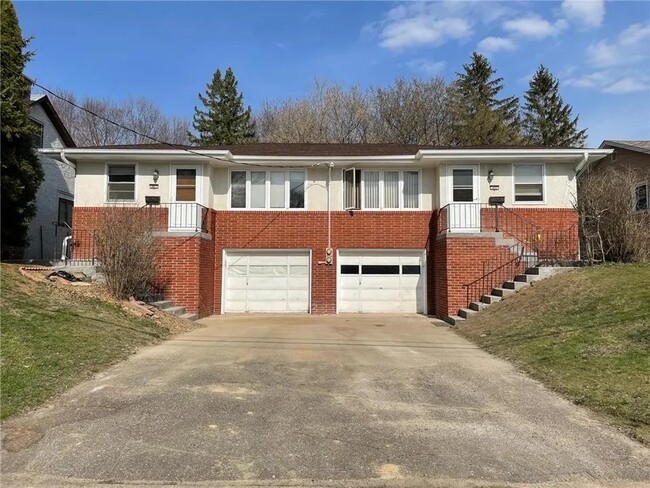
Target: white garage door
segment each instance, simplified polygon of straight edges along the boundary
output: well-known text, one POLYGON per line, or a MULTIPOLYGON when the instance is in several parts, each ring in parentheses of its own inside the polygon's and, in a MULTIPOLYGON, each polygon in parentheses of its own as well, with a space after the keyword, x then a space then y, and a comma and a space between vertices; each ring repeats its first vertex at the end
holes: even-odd
POLYGON ((260 251, 256 252, 246 251, 226 251, 225 263, 224 312, 229 313, 256 312, 269 312, 280 313, 309 311, 310 281, 310 257, 308 251, 260 251))
POLYGON ((420 251, 339 251, 337 299, 339 312, 360 312, 371 313, 392 312, 425 313, 425 280, 424 253, 420 251))

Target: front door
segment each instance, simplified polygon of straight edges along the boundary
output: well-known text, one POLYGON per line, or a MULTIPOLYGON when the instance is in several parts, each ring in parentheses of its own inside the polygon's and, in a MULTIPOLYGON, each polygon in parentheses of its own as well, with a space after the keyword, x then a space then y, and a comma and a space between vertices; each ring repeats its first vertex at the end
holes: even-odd
POLYGON ((171 202, 169 212, 169 218, 168 227, 170 231, 189 231, 193 232, 201 229, 201 213, 197 204, 199 200, 198 167, 172 167, 171 190, 171 202))
POLYGON ((481 228, 481 207, 479 199, 479 186, 478 165, 470 165, 468 166, 450 166, 448 172, 450 204, 449 203, 448 225, 451 232, 479 232, 481 228))

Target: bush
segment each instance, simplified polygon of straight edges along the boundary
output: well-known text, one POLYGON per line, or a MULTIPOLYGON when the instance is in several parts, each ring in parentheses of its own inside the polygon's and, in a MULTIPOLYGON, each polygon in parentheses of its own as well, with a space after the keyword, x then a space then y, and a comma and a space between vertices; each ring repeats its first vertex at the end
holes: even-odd
POLYGON ((650 262, 650 212, 637 212, 634 208, 634 190, 642 178, 635 170, 625 167, 618 167, 587 175, 580 180, 578 191, 578 207, 582 232, 583 256, 592 262, 650 262))
POLYGON ((117 298, 123 299, 135 295, 145 294, 155 281, 158 245, 153 234, 155 227, 154 214, 142 208, 118 207, 110 207, 105 209, 95 235, 97 257, 101 264, 109 291, 117 298))

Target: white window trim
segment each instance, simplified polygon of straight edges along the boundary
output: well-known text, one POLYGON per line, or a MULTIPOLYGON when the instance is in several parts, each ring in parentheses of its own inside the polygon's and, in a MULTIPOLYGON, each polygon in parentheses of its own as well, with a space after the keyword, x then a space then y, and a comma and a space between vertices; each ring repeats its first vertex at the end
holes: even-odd
POLYGON ((512 194, 512 205, 517 206, 524 205, 522 206, 546 205, 547 199, 547 194, 546 167, 546 163, 512 163, 511 168, 511 172, 512 180, 511 184, 512 194), (541 201, 517 201, 515 191, 516 187, 515 178, 515 166, 542 166, 542 197, 543 197, 541 201))
POLYGON ((636 184, 633 190, 633 211, 636 213, 641 213, 650 212, 650 184, 650 180, 645 180, 647 181, 642 181, 636 184), (639 210, 636 210, 637 201, 636 192, 637 189, 642 186, 646 186, 646 204, 648 208, 639 210))
MULTIPOLYGON (((360 209, 346 209, 348 211, 381 212, 422 211, 422 171, 420 168, 406 169, 383 168, 381 169, 362 169, 360 181, 360 209), (380 174, 379 179, 379 208, 366 208, 365 203, 365 181, 364 174, 368 171, 372 172, 377 170, 380 174), (398 172, 398 194, 399 204, 398 208, 384 208, 384 171, 393 172, 398 172), (403 191, 404 187, 404 172, 418 172, 418 203, 416 208, 405 208, 403 191)), ((342 178, 343 184, 342 206, 345 210, 345 190, 344 178, 342 178)))
POLYGON ((177 169, 192 169, 196 170, 196 186, 195 203, 203 204, 203 165, 177 165, 171 164, 170 168, 169 202, 176 203, 193 203, 191 202, 176 202, 176 181, 177 177, 176 172, 177 169))
POLYGON ((307 190, 309 186, 308 177, 308 171, 303 168, 270 168, 248 169, 243 169, 231 168, 228 173, 227 209, 233 211, 258 211, 262 212, 295 211, 306 211, 308 208, 308 201, 307 190), (278 207, 274 208, 270 208, 270 171, 281 171, 285 173, 285 206, 282 208, 278 207), (257 171, 266 173, 265 186, 265 208, 251 208, 251 171, 255 172, 257 171), (244 208, 233 208, 231 204, 232 176, 232 172, 246 172, 246 202, 244 208), (290 208, 290 181, 289 172, 301 172, 305 175, 304 182, 304 206, 301 208, 290 208))
POLYGON ((137 162, 132 163, 124 162, 106 162, 104 170, 104 204, 112 205, 117 204, 136 204, 139 200, 138 183, 139 185, 139 163, 137 162), (108 170, 109 166, 134 166, 135 175, 134 176, 134 200, 109 200, 108 195, 108 185, 109 181, 108 170))

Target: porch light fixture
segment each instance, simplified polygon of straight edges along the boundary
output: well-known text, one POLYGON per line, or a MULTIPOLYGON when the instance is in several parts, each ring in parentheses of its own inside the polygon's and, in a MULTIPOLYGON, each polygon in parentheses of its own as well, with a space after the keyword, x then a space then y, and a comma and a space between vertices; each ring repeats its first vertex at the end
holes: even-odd
POLYGON ((156 183, 158 181, 159 177, 159 173, 158 169, 155 169, 152 174, 154 183, 156 183))
POLYGON ((491 183, 493 181, 494 177, 494 173, 492 169, 491 169, 488 171, 487 178, 488 183, 491 183))

